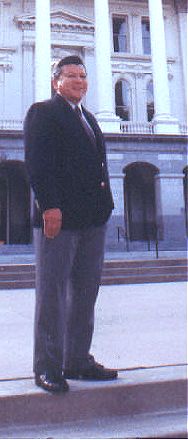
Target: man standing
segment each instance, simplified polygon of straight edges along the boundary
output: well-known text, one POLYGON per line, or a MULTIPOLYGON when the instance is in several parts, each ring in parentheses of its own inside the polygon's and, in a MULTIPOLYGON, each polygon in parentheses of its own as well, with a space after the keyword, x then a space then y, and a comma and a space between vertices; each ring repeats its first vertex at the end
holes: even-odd
POLYGON ((34 367, 36 384, 49 391, 68 391, 67 379, 80 379, 103 380, 117 378, 117 370, 108 369, 97 363, 89 352, 94 326, 94 307, 99 287, 103 261, 106 224, 113 208, 113 203, 109 183, 103 135, 93 115, 80 104, 87 90, 87 72, 82 60, 76 56, 69 56, 62 59, 55 67, 53 77, 53 86, 56 92, 53 98, 43 102, 33 104, 27 114, 24 127, 26 165, 31 185, 34 191, 36 208, 34 217, 36 254, 36 297, 34 367))

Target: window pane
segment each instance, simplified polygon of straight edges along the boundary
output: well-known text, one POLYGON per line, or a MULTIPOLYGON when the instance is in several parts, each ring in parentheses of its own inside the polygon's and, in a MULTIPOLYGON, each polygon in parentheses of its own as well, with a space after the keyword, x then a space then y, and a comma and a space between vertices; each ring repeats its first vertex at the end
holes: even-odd
POLYGON ((124 106, 129 106, 130 104, 130 95, 129 91, 130 92, 128 83, 126 81, 122 81, 121 83, 122 89, 122 101, 124 102, 122 102, 124 106))
POLYGON ((143 50, 144 54, 151 54, 151 49, 150 32, 150 27, 149 20, 144 18, 142 18, 142 36, 143 50))
POLYGON ((150 81, 147 87, 147 118, 149 122, 153 119, 154 113, 154 100, 153 87, 153 83, 154 82, 150 81))
POLYGON ((114 52, 127 52, 128 50, 128 24, 127 17, 120 18, 118 17, 114 17, 113 20, 113 36, 114 48, 114 52))
POLYGON ((116 114, 123 120, 130 120, 130 108, 131 104, 130 95, 130 91, 129 84, 125 81, 119 81, 116 83, 115 92, 116 110, 116 114))
POLYGON ((148 84, 147 89, 147 102, 149 103, 153 102, 153 83, 151 80, 148 84))

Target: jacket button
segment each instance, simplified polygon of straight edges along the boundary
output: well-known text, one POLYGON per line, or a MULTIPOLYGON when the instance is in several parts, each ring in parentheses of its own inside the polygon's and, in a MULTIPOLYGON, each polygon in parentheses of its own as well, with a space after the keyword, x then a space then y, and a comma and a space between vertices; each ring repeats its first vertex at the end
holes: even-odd
POLYGON ((105 182, 103 180, 101 183, 101 188, 104 188, 105 186, 105 182))

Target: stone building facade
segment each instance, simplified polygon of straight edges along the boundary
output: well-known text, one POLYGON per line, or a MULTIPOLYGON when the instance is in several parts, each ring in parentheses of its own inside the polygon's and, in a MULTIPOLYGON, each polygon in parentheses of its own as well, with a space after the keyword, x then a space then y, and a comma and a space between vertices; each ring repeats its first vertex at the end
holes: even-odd
POLYGON ((79 54, 84 60, 87 68, 89 80, 89 90, 84 103, 88 109, 95 113, 106 138, 111 184, 115 202, 115 209, 109 223, 106 246, 106 250, 139 249, 146 249, 158 240, 161 249, 172 250, 185 249, 187 225, 187 176, 186 153, 187 138, 186 115, 186 37, 187 19, 186 0, 82 0, 78 2, 74 0, 0 0, 0 111, 0 242, 5 244, 16 244, 29 243, 32 239, 32 197, 25 173, 23 143, 22 123, 25 113, 32 102, 48 98, 51 94, 50 67, 63 56, 71 54, 79 54))

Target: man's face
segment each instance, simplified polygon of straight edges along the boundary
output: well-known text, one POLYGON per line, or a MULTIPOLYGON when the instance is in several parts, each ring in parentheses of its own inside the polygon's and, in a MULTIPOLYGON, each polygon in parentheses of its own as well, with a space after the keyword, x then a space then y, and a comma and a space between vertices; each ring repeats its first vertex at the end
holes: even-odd
POLYGON ((84 66, 71 64, 70 65, 66 65, 62 67, 62 72, 59 78, 53 81, 53 85, 57 93, 61 94, 66 99, 70 101, 75 104, 78 104, 86 93, 88 85, 87 80, 87 75, 84 66))

